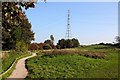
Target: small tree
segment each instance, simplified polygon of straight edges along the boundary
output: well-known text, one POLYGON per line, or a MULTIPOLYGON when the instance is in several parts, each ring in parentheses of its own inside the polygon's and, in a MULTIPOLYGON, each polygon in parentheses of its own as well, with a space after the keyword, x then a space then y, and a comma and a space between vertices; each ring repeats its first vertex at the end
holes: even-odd
POLYGON ((56 45, 56 48, 59 49, 60 49, 60 45, 56 45))
POLYGON ((44 43, 49 44, 49 45, 54 44, 50 41, 52 40, 47 39, 49 40, 45 40, 44 43))
POLYGON ((48 44, 44 44, 43 47, 43 49, 47 50, 48 49, 52 49, 52 47, 48 44))
POLYGON ((43 50, 44 43, 39 43, 38 46, 39 46, 39 50, 43 50))
POLYGON ((54 36, 52 35, 50 35, 50 38, 53 44, 54 44, 54 36))
POLYGON ((32 43, 31 45, 30 43, 30 48, 28 49, 33 50, 38 50, 39 46, 38 47, 37 43, 32 43))

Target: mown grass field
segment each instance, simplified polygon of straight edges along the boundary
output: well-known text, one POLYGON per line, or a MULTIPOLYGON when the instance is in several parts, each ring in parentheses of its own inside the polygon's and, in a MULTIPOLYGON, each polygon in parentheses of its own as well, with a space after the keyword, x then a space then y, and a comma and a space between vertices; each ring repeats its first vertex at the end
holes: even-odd
POLYGON ((40 52, 39 51, 38 56, 35 57, 27 60, 26 62, 26 66, 28 69, 29 73, 27 77, 27 79, 32 78, 117 78, 118 76, 118 55, 119 49, 113 48, 108 46, 98 45, 93 45, 89 46, 85 46, 78 48, 73 51, 69 50, 67 51, 63 50, 63 52, 59 51, 43 51, 42 53, 40 52), (102 54, 102 58, 101 56, 101 52, 102 53, 104 53, 104 55, 102 54), (99 57, 96 57, 97 56, 99 57))

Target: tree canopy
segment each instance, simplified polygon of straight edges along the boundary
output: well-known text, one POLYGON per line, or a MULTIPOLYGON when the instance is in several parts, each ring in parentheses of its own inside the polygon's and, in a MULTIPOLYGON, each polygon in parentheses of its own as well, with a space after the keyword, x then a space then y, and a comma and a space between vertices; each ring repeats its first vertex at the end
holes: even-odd
POLYGON ((25 9, 28 9, 30 7, 34 7, 33 4, 34 6, 34 2, 24 2, 26 3, 18 2, 2 2, 2 47, 3 51, 5 49, 15 49, 16 43, 19 41, 23 41, 28 44, 30 44, 31 41, 34 40, 34 34, 32 30, 31 32, 31 28, 32 26, 27 17, 27 15, 26 17, 24 10, 23 12, 21 7, 25 7, 25 9))
POLYGON ((67 40, 63 39, 59 40, 57 44, 58 47, 59 45, 61 49, 68 48, 74 48, 79 46, 80 44, 78 40, 79 39, 72 38, 74 39, 65 39, 67 40))

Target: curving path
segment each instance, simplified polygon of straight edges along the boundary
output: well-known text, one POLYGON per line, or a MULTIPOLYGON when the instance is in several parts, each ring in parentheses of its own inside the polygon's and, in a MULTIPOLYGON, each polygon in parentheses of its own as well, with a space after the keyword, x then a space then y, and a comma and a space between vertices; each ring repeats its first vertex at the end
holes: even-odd
POLYGON ((32 57, 36 56, 36 53, 32 53, 32 55, 21 59, 17 62, 16 67, 14 71, 12 73, 8 78, 25 78, 27 76, 28 72, 26 68, 25 67, 25 60, 32 57))

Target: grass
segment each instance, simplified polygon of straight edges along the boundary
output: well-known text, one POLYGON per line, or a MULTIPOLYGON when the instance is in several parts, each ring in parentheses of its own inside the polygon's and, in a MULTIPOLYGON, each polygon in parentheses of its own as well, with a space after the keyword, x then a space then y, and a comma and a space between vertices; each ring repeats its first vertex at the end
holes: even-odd
POLYGON ((86 46, 78 48, 79 51, 82 52, 83 55, 85 50, 86 53, 86 51, 92 54, 93 53, 103 53, 107 56, 104 56, 104 58, 95 58, 82 55, 74 53, 71 53, 75 51, 70 51, 69 50, 70 54, 67 53, 67 55, 57 51, 57 56, 54 51, 54 55, 51 51, 44 52, 44 54, 38 53, 38 56, 35 57, 27 60, 26 62, 26 66, 28 69, 29 73, 27 77, 27 79, 34 78, 118 78, 118 50, 117 50, 114 48, 108 46, 98 45, 94 45, 90 46, 86 46))
POLYGON ((17 52, 13 51, 9 52, 2 57, 2 70, 0 72, 1 73, 5 72, 12 64, 15 60, 17 57, 21 56, 21 54, 17 52))
MULTIPOLYGON (((13 64, 12 68, 8 72, 2 76, 2 80, 4 80, 6 78, 9 77, 11 73, 13 72, 13 70, 15 69, 15 66, 18 60, 24 57, 30 56, 31 54, 21 54, 19 53, 19 56, 15 58, 13 62, 11 61, 11 64, 10 65, 12 65, 13 64), (13 63, 14 63, 14 64, 13 63)), ((11 57, 8 57, 9 59, 6 60, 13 60, 13 59, 10 59, 10 58, 12 58, 12 56, 11 57)), ((8 66, 6 65, 6 67, 10 68, 11 66, 8 66)), ((2 68, 6 68, 4 66, 2 68)), ((14 54, 14 53, 13 53, 14 54)))

